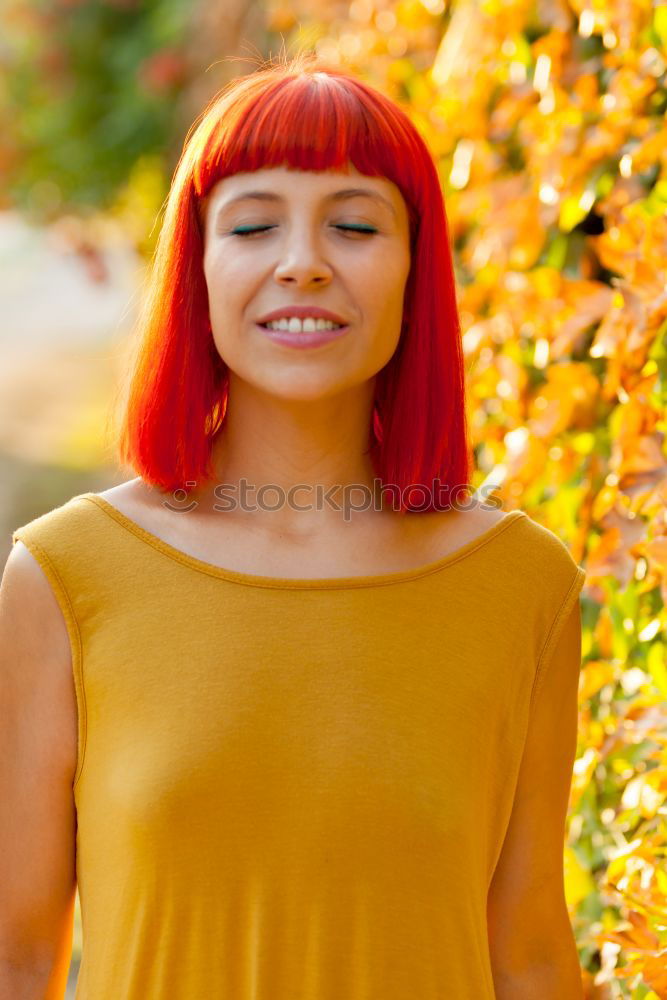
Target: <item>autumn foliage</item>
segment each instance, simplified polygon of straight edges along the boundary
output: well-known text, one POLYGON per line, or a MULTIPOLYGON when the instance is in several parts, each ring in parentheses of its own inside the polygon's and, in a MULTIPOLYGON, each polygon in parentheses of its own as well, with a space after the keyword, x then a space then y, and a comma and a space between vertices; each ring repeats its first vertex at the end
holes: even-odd
MULTIPOLYGON (((359 0, 265 0, 264 38, 256 39, 266 56, 284 47, 312 48, 323 60, 355 71, 404 107, 436 156, 453 245, 476 463, 475 488, 492 485, 505 508, 519 506, 562 538, 588 574, 582 602, 584 631, 579 741, 565 842, 566 892, 588 1000, 667 1000, 667 667, 665 630, 667 594, 667 127, 667 5, 643 0, 359 0)), ((128 160, 162 142, 170 101, 184 74, 176 27, 187 5, 170 2, 171 19, 151 18, 132 3, 94 4, 78 0, 75 31, 91 30, 87 8, 119 28, 119 53, 130 44, 128 21, 147 38, 140 58, 128 50, 124 88, 135 96, 128 160)), ((53 114, 35 107, 26 124, 41 138, 68 133, 70 108, 82 104, 74 119, 94 145, 100 108, 109 114, 107 131, 123 124, 99 95, 75 87, 77 75, 54 46, 41 54, 74 103, 53 114)), ((42 158, 71 201, 87 171, 62 167, 54 140, 42 158)), ((90 197, 103 197, 130 169, 111 164, 101 144, 93 161, 104 165, 90 197)), ((10 171, 28 163, 31 184, 41 167, 37 152, 26 158, 0 139, 0 164, 10 171)), ((13 17, 56 18, 41 5, 12 0, 13 17)), ((5 136, 17 136, 16 117, 7 113, 5 136)), ((33 62, 19 82, 27 89, 36 73, 33 62)))

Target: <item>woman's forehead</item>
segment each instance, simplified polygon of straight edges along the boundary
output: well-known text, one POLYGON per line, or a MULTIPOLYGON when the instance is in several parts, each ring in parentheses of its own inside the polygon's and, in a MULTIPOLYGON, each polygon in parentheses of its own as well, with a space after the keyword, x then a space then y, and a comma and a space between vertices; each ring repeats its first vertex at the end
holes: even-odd
POLYGON ((394 201, 402 198, 400 191, 392 181, 382 176, 361 174, 351 163, 344 168, 334 168, 323 170, 301 169, 284 166, 263 167, 253 171, 239 172, 220 179, 210 189, 205 199, 206 203, 218 202, 223 198, 233 198, 252 190, 277 190, 286 195, 303 193, 305 183, 324 195, 351 177, 358 179, 363 178, 363 184, 358 186, 382 191, 386 195, 393 190, 394 201), (298 184, 294 181, 298 175, 298 184))

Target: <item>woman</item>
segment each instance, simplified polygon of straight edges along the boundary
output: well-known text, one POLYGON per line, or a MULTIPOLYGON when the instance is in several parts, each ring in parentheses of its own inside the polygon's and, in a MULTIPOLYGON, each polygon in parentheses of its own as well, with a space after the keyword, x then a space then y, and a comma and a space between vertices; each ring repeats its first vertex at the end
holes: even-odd
POLYGON ((16 530, 1 590, 5 728, 2 780, 2 995, 60 996, 67 974, 75 885, 80 892, 84 941, 77 1000, 444 1000, 575 1000, 581 996, 578 960, 563 892, 563 835, 576 742, 582 571, 559 539, 520 510, 505 513, 471 498, 463 364, 445 212, 433 160, 418 133, 399 107, 351 75, 302 56, 232 82, 205 110, 187 141, 172 184, 121 415, 118 452, 139 476, 101 493, 84 493, 16 530))

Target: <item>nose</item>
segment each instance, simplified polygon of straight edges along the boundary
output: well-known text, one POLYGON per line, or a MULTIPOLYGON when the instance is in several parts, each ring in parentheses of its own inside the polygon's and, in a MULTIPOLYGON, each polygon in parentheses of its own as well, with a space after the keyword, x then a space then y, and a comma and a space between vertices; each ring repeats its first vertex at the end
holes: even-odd
POLYGON ((313 284, 327 284, 332 278, 332 269, 323 256, 317 238, 301 229, 291 235, 282 246, 281 253, 281 258, 274 271, 274 278, 281 284, 287 284, 299 287, 307 287, 313 284))

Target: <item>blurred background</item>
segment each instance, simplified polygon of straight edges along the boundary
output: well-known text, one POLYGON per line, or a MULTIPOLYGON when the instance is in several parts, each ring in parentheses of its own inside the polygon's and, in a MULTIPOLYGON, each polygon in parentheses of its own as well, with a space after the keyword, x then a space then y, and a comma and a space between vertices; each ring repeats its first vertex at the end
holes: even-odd
MULTIPOLYGON (((566 892, 588 998, 667 999, 667 672, 665 645, 667 582, 667 466, 665 381, 667 344, 667 5, 644 0, 455 0, 291 0, 0 0, 0 566, 5 562, 14 528, 83 491, 97 491, 136 475, 117 465, 107 434, 112 394, 121 370, 170 181, 187 131, 205 104, 231 77, 252 72, 258 61, 281 52, 312 51, 359 74, 403 106, 428 143, 438 163, 453 242, 477 466, 474 487, 493 484, 504 508, 519 507, 561 537, 588 574, 582 600, 584 633, 579 740, 565 841, 566 892)), ((69 998, 73 996, 82 940, 78 899, 69 998)))

